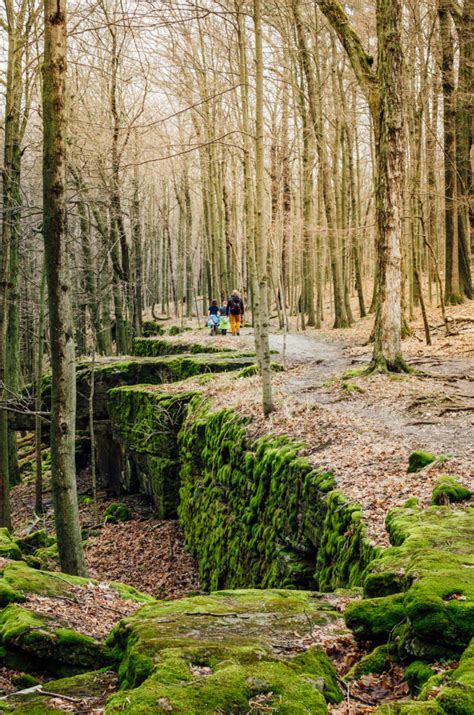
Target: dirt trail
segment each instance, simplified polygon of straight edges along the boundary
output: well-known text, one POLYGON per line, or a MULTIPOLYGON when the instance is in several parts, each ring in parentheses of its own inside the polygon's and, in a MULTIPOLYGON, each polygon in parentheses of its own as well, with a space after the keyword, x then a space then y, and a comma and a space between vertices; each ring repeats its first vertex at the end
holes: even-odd
POLYGON ((433 392, 432 396, 416 404, 415 397, 408 406, 402 402, 391 404, 383 400, 372 401, 368 390, 366 399, 341 400, 341 396, 327 389, 327 381, 332 377, 341 378, 345 370, 367 364, 370 358, 370 348, 354 357, 348 344, 325 337, 317 338, 300 334, 270 335, 270 348, 282 353, 285 342, 286 357, 291 364, 304 363, 309 369, 303 375, 288 379, 287 391, 301 397, 307 403, 333 405, 336 411, 343 411, 385 425, 390 431, 390 435, 409 436, 421 442, 419 448, 451 452, 454 446, 460 447, 474 445, 474 419, 468 411, 456 413, 456 405, 474 406, 474 359, 460 359, 448 358, 442 359, 438 356, 418 358, 412 362, 413 367, 428 374, 406 379, 420 382, 420 390, 428 385, 433 392), (443 415, 432 414, 443 409, 454 410, 443 415))

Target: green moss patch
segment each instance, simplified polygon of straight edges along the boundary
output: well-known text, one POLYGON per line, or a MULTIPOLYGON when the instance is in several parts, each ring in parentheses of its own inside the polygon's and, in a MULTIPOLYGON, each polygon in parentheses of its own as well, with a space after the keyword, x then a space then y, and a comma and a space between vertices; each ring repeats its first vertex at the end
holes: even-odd
POLYGON ((118 502, 110 504, 106 509, 104 513, 104 519, 105 523, 116 523, 128 521, 132 520, 132 513, 130 509, 123 503, 118 502))
POLYGON ((133 354, 138 356, 147 357, 155 357, 165 355, 190 354, 210 354, 232 352, 231 348, 220 348, 208 343, 201 343, 189 341, 185 342, 181 341, 180 342, 169 340, 146 337, 144 338, 136 338, 133 342, 133 354))
POLYGON ((19 546, 12 536, 7 528, 3 527, 0 530, 0 557, 9 559, 18 560, 22 560, 22 553, 19 546))
POLYGON ((437 458, 435 454, 431 453, 421 450, 416 450, 409 455, 409 460, 407 472, 410 473, 414 473, 419 471, 427 466, 432 463, 436 461, 437 458))
POLYGON ((282 645, 286 643, 286 652, 291 656, 291 644, 295 631, 301 635, 311 630, 315 623, 326 622, 337 616, 326 599, 307 592, 243 590, 223 592, 171 602, 158 602, 145 607, 116 627, 109 640, 109 645, 120 663, 119 674, 123 690, 108 702, 106 713, 117 713, 128 707, 130 712, 145 713, 175 712, 190 715, 213 715, 217 712, 248 712, 258 700, 279 713, 327 713, 326 702, 339 702, 342 698, 333 666, 318 646, 292 658, 282 658, 279 654, 282 645))
POLYGON ((449 476, 441 476, 432 492, 431 505, 446 505, 451 503, 462 502, 470 499, 472 494, 470 489, 461 484, 455 477, 449 476))

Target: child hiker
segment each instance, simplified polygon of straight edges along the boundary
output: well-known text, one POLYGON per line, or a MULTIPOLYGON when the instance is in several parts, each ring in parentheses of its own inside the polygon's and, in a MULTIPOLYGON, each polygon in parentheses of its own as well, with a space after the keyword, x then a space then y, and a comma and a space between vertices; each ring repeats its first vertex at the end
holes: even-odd
POLYGON ((230 328, 230 320, 227 314, 227 301, 223 301, 223 303, 219 310, 220 310, 220 320, 219 327, 221 335, 225 336, 230 328))
POLYGON ((217 300, 213 299, 208 309, 208 326, 210 329, 210 335, 212 336, 218 334, 218 328, 220 321, 220 313, 217 300))

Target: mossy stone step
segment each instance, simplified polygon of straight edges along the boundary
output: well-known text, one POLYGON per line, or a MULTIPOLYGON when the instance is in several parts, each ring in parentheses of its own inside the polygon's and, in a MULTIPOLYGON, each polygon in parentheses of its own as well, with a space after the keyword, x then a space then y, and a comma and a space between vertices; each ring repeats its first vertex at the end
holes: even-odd
POLYGON ((123 690, 109 700, 106 709, 108 715, 125 712, 143 715, 171 712, 183 715, 213 715, 218 712, 229 713, 248 713, 259 699, 271 712, 289 715, 327 713, 327 702, 338 702, 342 700, 333 666, 323 651, 316 646, 300 654, 301 640, 318 625, 333 621, 338 615, 329 601, 318 593, 277 590, 236 590, 186 598, 173 602, 160 601, 144 607, 116 627, 107 641, 119 663, 119 676, 123 690))

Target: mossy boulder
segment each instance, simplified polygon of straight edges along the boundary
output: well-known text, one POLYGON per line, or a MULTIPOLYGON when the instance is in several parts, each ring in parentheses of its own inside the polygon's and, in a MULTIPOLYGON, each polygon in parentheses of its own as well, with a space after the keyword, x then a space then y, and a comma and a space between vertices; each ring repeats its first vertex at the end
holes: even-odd
POLYGON ((337 616, 329 602, 322 597, 308 592, 243 590, 222 592, 170 602, 162 601, 146 606, 116 627, 108 642, 119 664, 119 674, 123 690, 108 701, 106 713, 128 712, 142 714, 173 712, 185 715, 213 715, 217 712, 249 712, 258 701, 280 713, 327 713, 326 702, 340 702, 342 698, 333 666, 322 650, 316 646, 291 658, 291 642, 296 630, 300 636, 311 631, 315 624, 329 621, 337 616), (287 656, 281 657, 282 648, 287 656))
POLYGON ((144 337, 157 336, 165 334, 165 330, 159 322, 148 320, 150 321, 143 321, 142 326, 142 333, 144 337))
POLYGON ((117 503, 113 503, 108 506, 104 512, 104 523, 110 523, 114 524, 116 523, 129 521, 133 518, 131 510, 123 503, 119 502, 117 503))
POLYGON ((443 711, 436 701, 426 702, 415 702, 392 702, 379 708, 375 711, 375 715, 443 715, 443 711))
POLYGON ((430 464, 436 461, 437 458, 435 454, 421 450, 415 450, 409 456, 407 473, 415 473, 421 470, 430 464))
POLYGON ((58 715, 58 713, 71 713, 71 706, 75 705, 74 712, 102 712, 102 705, 106 699, 117 686, 116 676, 112 671, 98 670, 47 682, 40 686, 39 690, 47 691, 48 695, 39 693, 38 690, 27 693, 16 693, 9 696, 7 706, 11 709, 4 712, 14 712, 20 715, 58 715), (60 700, 65 696, 66 700, 60 700))
POLYGON ((55 539, 43 530, 34 531, 27 535, 15 539, 18 546, 23 554, 27 555, 34 554, 39 549, 47 548, 55 544, 55 539))
POLYGON ((451 503, 462 502, 470 499, 472 493, 470 489, 460 483, 455 477, 449 476, 441 476, 433 490, 431 502, 432 505, 446 505, 451 503))
POLYGON ((474 712, 474 638, 461 657, 458 668, 449 672, 446 678, 446 684, 437 698, 437 701, 441 707, 443 712, 449 715, 472 715, 474 712))

